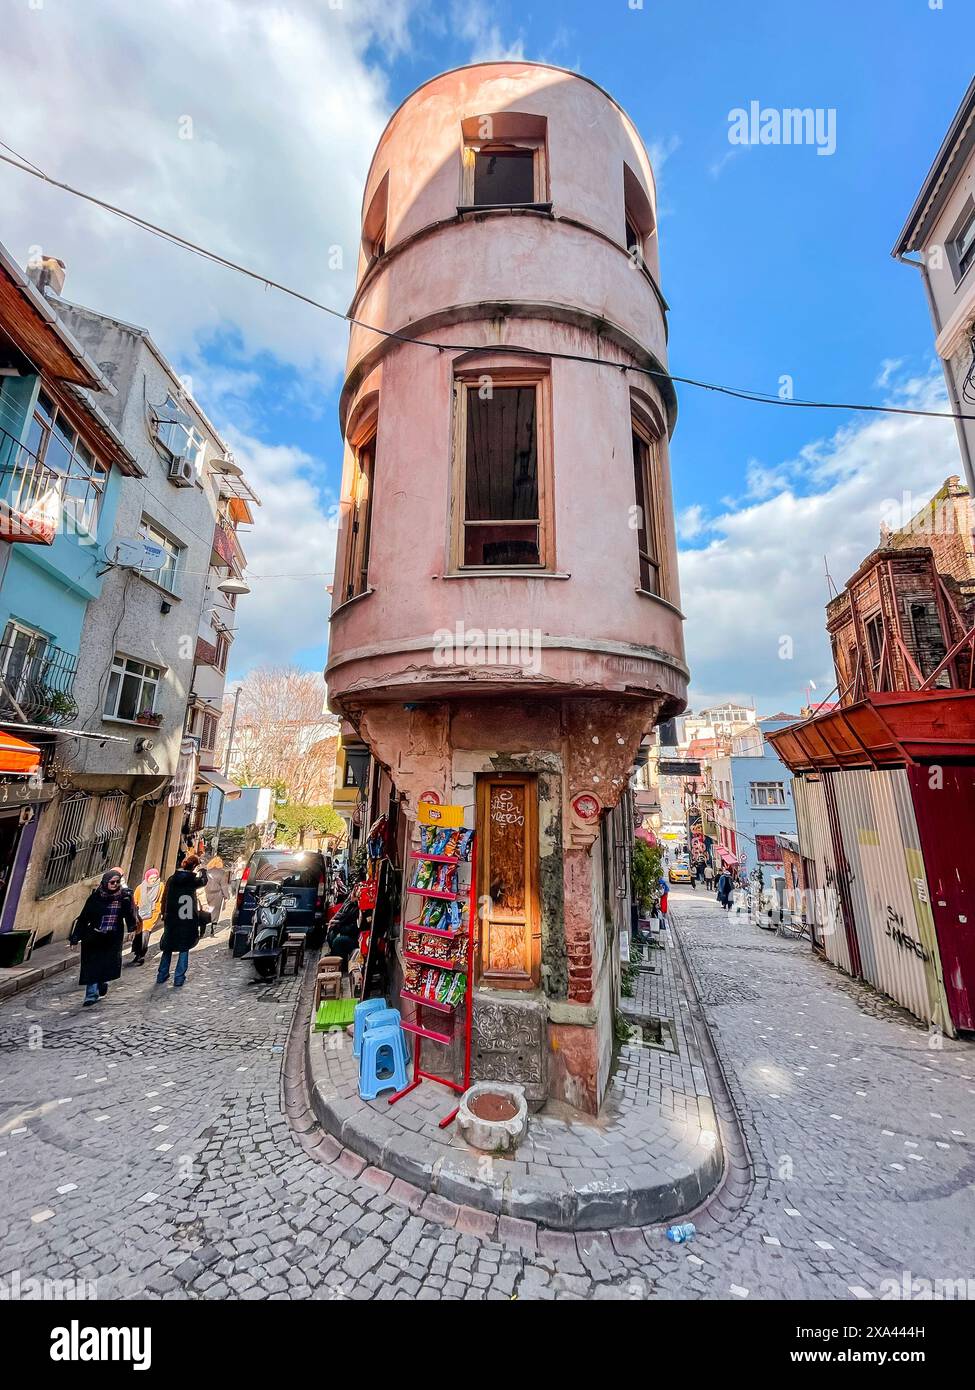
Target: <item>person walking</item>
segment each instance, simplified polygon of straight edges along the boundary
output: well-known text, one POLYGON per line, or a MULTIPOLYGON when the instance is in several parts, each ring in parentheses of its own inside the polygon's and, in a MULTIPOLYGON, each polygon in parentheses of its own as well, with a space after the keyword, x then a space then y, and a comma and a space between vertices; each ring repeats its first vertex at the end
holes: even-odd
POLYGON ((182 987, 187 973, 189 952, 197 943, 200 936, 201 912, 196 893, 207 885, 208 875, 195 854, 189 854, 168 880, 163 893, 162 914, 164 925, 160 946, 161 951, 159 968, 156 979, 156 984, 163 984, 168 980, 173 954, 178 953, 173 987, 182 987))
POLYGON ((658 893, 658 913, 662 928, 667 925, 668 898, 669 890, 669 884, 666 877, 662 876, 658 879, 657 891, 658 893))
POLYGON ((729 909, 732 889, 732 880, 727 868, 723 868, 718 878, 717 885, 717 900, 722 908, 727 911, 729 909))
POLYGON ((704 882, 707 889, 711 889, 714 884, 714 871, 710 862, 706 862, 703 871, 704 882))
MULTIPOLYGON (((211 936, 213 936, 225 903, 231 898, 230 873, 219 855, 215 855, 206 863, 207 884, 203 891, 207 903, 210 920, 208 924, 211 936)), ((206 932, 204 924, 201 936, 206 932)))
POLYGON ((79 984, 86 986, 84 1006, 94 1005, 107 994, 109 982, 121 977, 124 934, 137 930, 138 921, 131 891, 125 886, 122 868, 115 867, 107 871, 96 888, 92 890, 71 930, 69 941, 81 947, 79 984))
POLYGON ((132 964, 143 965, 147 956, 151 932, 158 926, 161 914, 163 888, 158 869, 151 867, 146 869, 142 880, 133 893, 133 900, 137 915, 137 929, 132 942, 132 964))

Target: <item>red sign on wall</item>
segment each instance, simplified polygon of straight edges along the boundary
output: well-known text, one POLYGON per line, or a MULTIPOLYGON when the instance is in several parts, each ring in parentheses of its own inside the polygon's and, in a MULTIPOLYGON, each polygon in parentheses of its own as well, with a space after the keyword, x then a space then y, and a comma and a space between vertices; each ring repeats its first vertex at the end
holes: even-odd
POLYGON ((758 862, 776 863, 781 862, 781 856, 775 836, 763 835, 756 835, 756 850, 758 862))
POLYGON ((586 823, 592 823, 598 820, 602 808, 599 799, 591 793, 584 793, 575 797, 571 803, 573 811, 578 819, 586 823))

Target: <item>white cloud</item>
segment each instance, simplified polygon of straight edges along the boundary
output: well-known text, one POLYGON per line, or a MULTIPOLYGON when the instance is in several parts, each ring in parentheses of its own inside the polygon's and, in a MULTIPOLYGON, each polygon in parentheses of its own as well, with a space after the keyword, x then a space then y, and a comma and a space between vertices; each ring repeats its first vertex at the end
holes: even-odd
MULTIPOLYGON (((901 416, 871 416, 840 427, 832 436, 815 440, 783 465, 778 485, 763 499, 744 498, 741 505, 703 522, 701 528, 714 538, 700 548, 681 551, 680 569, 694 707, 753 696, 764 711, 799 704, 808 681, 815 680, 823 698, 834 684, 823 609, 830 595, 825 575, 825 563, 840 589, 879 540, 880 525, 906 490, 918 499, 930 497, 947 476, 961 472, 957 444, 952 422, 901 416)), ((902 383, 897 402, 932 409, 946 409, 940 373, 902 383)))
MULTIPOLYGON (((387 53, 403 47, 414 0, 362 0, 335 8, 321 0, 291 0, 285 8, 256 0, 159 0, 137 6, 129 0, 99 0, 82 5, 6 6, 3 25, 5 87, 19 98, 5 104, 3 139, 49 173, 286 283, 344 312, 354 279, 362 182, 389 107, 384 74, 371 60, 371 45, 383 45, 387 53), (343 269, 329 269, 329 248, 341 247, 343 269)), ((331 376, 345 357, 346 329, 342 323, 188 253, 0 164, 1 237, 22 263, 33 245, 67 262, 67 297, 148 327, 167 354, 184 353, 222 327, 237 329, 247 354, 266 349, 285 361, 331 376)))
POLYGON ((261 499, 253 531, 241 533, 252 592, 238 600, 238 631, 233 648, 232 667, 236 675, 258 664, 288 664, 297 652, 320 646, 327 640, 330 599, 326 588, 332 581, 337 531, 337 498, 322 498, 315 480, 322 468, 310 455, 294 447, 268 445, 230 428, 224 431, 237 459, 261 499))
POLYGON ((678 538, 686 540, 694 539, 705 530, 704 511, 702 504, 691 504, 676 515, 676 523, 678 538))
POLYGON ((453 0, 450 12, 450 26, 456 36, 472 45, 467 61, 471 63, 505 60, 520 60, 525 57, 523 36, 520 32, 516 40, 504 40, 499 25, 491 20, 490 7, 470 3, 466 0, 453 0))
MULTIPOLYGON (((344 313, 353 292, 363 180, 390 107, 382 61, 407 46, 409 21, 423 0, 291 0, 280 6, 261 0, 152 0, 95 0, 33 8, 25 3, 5 6, 2 35, 5 88, 19 97, 5 105, 1 138, 50 174, 296 288, 344 313), (341 269, 329 268, 335 246, 341 247, 341 269)), ((284 662, 325 642, 336 529, 321 488, 325 465, 295 447, 262 443, 255 437, 287 414, 268 415, 260 396, 264 363, 295 368, 288 393, 303 416, 315 410, 345 361, 347 325, 186 252, 0 163, 0 238, 23 264, 35 245, 67 262, 66 297, 146 328, 175 365, 191 374, 192 389, 227 438, 263 501, 245 545, 251 575, 318 572, 306 580, 256 578, 240 605, 240 630, 232 658, 235 672, 264 661, 284 662)))

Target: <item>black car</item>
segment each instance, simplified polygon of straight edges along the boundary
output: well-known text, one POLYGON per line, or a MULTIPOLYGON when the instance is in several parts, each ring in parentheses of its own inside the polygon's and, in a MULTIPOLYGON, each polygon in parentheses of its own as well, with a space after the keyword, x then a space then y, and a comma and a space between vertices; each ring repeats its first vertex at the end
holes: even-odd
POLYGON ((267 849, 253 853, 242 875, 232 917, 232 928, 251 928, 256 902, 255 886, 270 881, 280 884, 285 894, 285 904, 288 909, 288 931, 296 934, 304 932, 313 938, 321 938, 324 934, 327 865, 324 857, 320 852, 267 849))

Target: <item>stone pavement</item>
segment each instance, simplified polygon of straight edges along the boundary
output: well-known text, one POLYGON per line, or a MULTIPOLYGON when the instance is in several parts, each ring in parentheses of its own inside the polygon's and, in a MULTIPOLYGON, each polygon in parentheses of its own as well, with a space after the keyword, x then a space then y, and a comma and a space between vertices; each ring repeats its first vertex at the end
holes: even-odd
POLYGON ((679 891, 670 897, 696 988, 678 1006, 707 1018, 738 1115, 721 1114, 730 1178, 696 1219, 699 1234, 688 1246, 670 1246, 659 1225, 574 1235, 460 1206, 367 1166, 301 1113, 300 1087, 282 1066, 299 981, 253 984, 248 964, 230 959, 223 935, 195 950, 185 990, 153 989, 151 971, 128 968, 100 1006, 84 1011, 73 972, 0 1004, 0 1298, 34 1288, 27 1280, 93 1281, 76 1291, 104 1297, 497 1299, 856 1298, 894 1293, 908 1280, 974 1278, 970 1236, 975 1122, 975 1047, 947 1040, 939 1050, 905 1014, 811 957, 805 944, 779 940, 717 910, 712 900, 679 891))
POLYGON ((358 1062, 345 1032, 308 1034, 311 1104, 321 1125, 347 1148, 381 1170, 449 1200, 563 1230, 600 1230, 667 1220, 692 1210, 715 1189, 722 1175, 723 1161, 714 1110, 690 1019, 679 1006, 681 991, 673 949, 648 951, 649 967, 639 973, 635 998, 623 1000, 623 1009, 632 1019, 662 1017, 670 1022, 667 1048, 634 1041, 623 1045, 601 1115, 592 1117, 564 1106, 550 1106, 530 1117, 528 1134, 513 1156, 492 1156, 468 1147, 454 1125, 440 1130, 438 1121, 456 1105, 456 1098, 445 1088, 428 1081, 390 1107, 387 1093, 368 1103, 358 1095, 358 1062))

